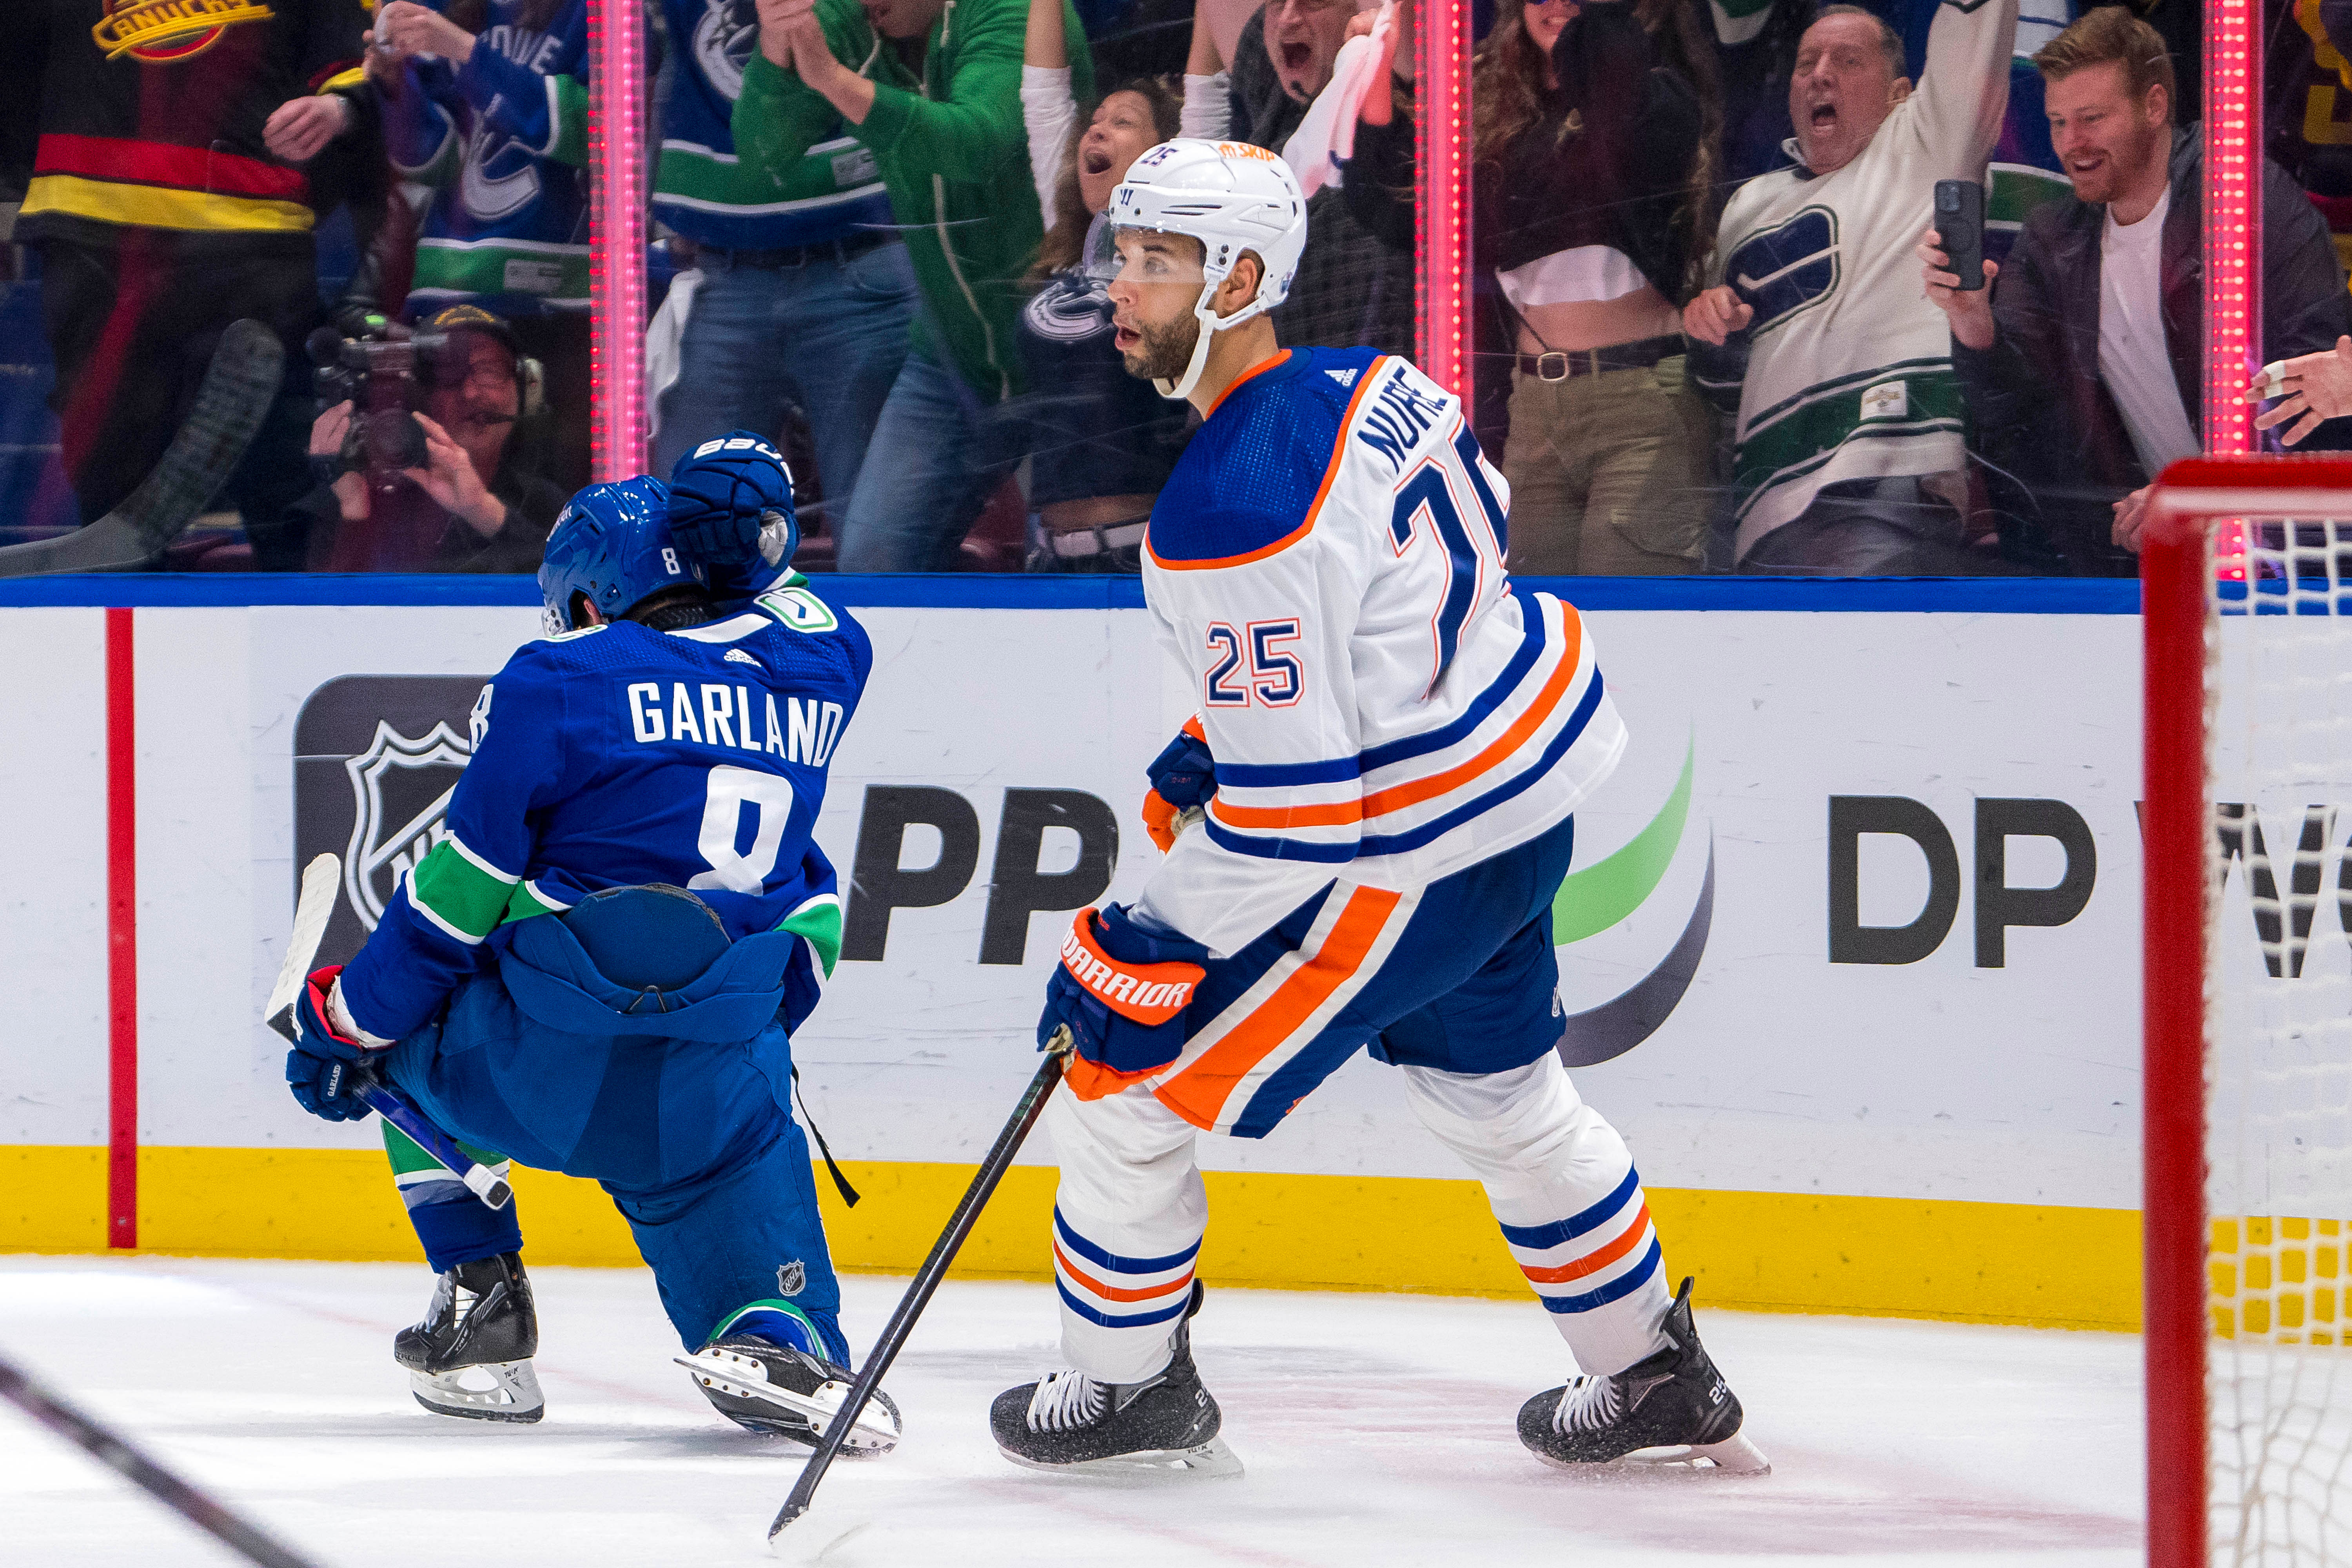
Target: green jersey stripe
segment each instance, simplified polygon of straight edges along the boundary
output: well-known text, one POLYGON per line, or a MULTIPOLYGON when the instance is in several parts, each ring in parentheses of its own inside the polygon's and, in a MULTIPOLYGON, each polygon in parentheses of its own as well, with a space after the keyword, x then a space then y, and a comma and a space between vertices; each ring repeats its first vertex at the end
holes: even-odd
POLYGON ((777 929, 793 932, 807 941, 821 966, 820 980, 829 980, 838 960, 842 939, 843 913, 841 901, 835 894, 824 894, 807 900, 779 922, 777 929))
POLYGON ((411 873, 408 889, 412 904, 436 926, 468 945, 479 942, 501 920, 517 889, 513 879, 485 869, 452 837, 436 846, 411 873))

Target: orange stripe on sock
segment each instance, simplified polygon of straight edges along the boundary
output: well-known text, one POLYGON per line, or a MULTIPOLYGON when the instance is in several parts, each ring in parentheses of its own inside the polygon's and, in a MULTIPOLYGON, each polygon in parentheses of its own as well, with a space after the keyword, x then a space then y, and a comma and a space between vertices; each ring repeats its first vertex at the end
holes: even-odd
POLYGON ((1597 1251, 1573 1262, 1555 1267, 1522 1266, 1523 1271, 1531 1281, 1539 1284, 1558 1284, 1585 1278, 1622 1258, 1635 1248, 1647 1232, 1651 1223, 1645 1202, 1630 1226, 1617 1237, 1597 1251))
POLYGON ((1313 956, 1305 962, 1263 1003, 1193 1063, 1154 1090, 1162 1104, 1198 1128, 1213 1129, 1225 1102, 1238 1082, 1296 1032, 1361 964, 1402 897, 1397 891, 1359 887, 1313 956))
POLYGON ((1193 1270, 1188 1268, 1181 1279, 1166 1283, 1142 1288, 1117 1288, 1106 1286, 1077 1268, 1056 1240, 1052 1246, 1057 1265, 1075 1283, 1100 1299, 1118 1301, 1141 1301, 1169 1295, 1181 1289, 1189 1289, 1193 1278, 1193 1270))
POLYGON ((1352 801, 1318 805, 1275 807, 1250 807, 1227 805, 1221 796, 1213 798, 1208 809, 1223 823, 1232 826, 1273 828, 1341 825, 1399 811, 1456 788, 1505 763, 1554 712, 1571 684, 1580 656, 1580 616, 1563 605, 1567 640, 1564 657, 1528 710, 1493 742, 1475 756, 1443 773, 1394 786, 1352 801))

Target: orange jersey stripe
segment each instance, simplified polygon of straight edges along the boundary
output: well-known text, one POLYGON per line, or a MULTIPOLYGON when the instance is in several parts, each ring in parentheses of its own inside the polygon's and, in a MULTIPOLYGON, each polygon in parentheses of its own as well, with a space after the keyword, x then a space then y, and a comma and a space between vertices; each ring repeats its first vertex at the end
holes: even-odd
POLYGON ((1170 1295, 1181 1289, 1188 1289, 1193 1278, 1193 1271, 1188 1268, 1181 1279, 1166 1283, 1141 1288, 1117 1288, 1106 1286, 1077 1268, 1055 1240, 1053 1248, 1056 1263, 1076 1284, 1100 1299, 1119 1301, 1139 1301, 1170 1295))
POLYGON ((1196 1127, 1213 1128, 1225 1101, 1240 1080, 1287 1038, 1360 967, 1402 897, 1399 892, 1366 887, 1356 889, 1315 955, 1290 974, 1270 996, 1200 1058, 1154 1090, 1162 1103, 1196 1127))
MULTIPOLYGON (((1315 497, 1298 527, 1265 546, 1237 555, 1181 562, 1166 561, 1152 551, 1152 560, 1164 569, 1174 571, 1221 569, 1244 564, 1264 559, 1286 549, 1311 531, 1321 507, 1336 479, 1353 420, 1362 400, 1379 374, 1379 368, 1388 356, 1379 356, 1366 368, 1344 413, 1339 434, 1315 497)), ((1144 548, 1150 550, 1148 528, 1144 548)))
POLYGON ((1571 684, 1580 655, 1580 617, 1563 605, 1565 628, 1568 636, 1564 657, 1528 709, 1502 735, 1475 756, 1443 773, 1394 786, 1352 801, 1317 805, 1280 807, 1231 806, 1213 797, 1209 808, 1221 823, 1238 827, 1279 827, 1341 825, 1401 810, 1454 789, 1499 765, 1534 733, 1558 707, 1571 684))
POLYGON ((1585 1278, 1622 1258, 1638 1246, 1650 1228, 1650 1217, 1645 1203, 1632 1223, 1619 1237, 1599 1250, 1571 1263, 1549 1268, 1522 1266, 1523 1271, 1531 1281, 1541 1284, 1558 1284, 1585 1278))

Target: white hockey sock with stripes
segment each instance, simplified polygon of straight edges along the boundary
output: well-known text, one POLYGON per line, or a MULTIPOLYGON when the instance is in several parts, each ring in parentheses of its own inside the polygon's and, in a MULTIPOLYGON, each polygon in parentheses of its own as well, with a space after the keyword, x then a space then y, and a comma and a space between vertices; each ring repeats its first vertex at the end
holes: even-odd
POLYGON ((1425 1125, 1468 1163, 1484 1186, 1510 1250, 1585 1373, 1613 1374, 1666 1345, 1659 1327, 1670 1301, 1659 1243, 1629 1151, 1614 1128, 1579 1098, 1558 1058, 1549 1052, 1535 1063, 1498 1074, 1467 1075, 1405 1066, 1409 1100, 1425 1125))
POLYGON ((1056 1090, 1043 1119, 1062 1166, 1051 1237, 1063 1329, 1063 1351, 1069 1364, 1105 1383, 1135 1383, 1153 1375, 1168 1365, 1171 1341, 1189 1299, 1206 1217, 1205 1193, 1193 1152, 1194 1130, 1139 1087, 1095 1101, 1081 1101, 1066 1087, 1056 1090))

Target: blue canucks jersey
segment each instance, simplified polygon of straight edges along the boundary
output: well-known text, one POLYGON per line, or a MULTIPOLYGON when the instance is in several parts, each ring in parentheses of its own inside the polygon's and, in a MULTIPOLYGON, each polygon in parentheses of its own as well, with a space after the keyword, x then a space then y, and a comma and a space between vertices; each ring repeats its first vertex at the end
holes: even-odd
POLYGON ((448 836, 401 882, 375 931, 342 975, 343 997, 359 1028, 383 1038, 400 1038, 430 1020, 459 982, 487 965, 500 925, 569 909, 590 892, 660 881, 693 889, 719 914, 731 938, 780 929, 802 937, 785 980, 787 992, 812 999, 838 958, 842 914, 833 867, 813 840, 828 768, 871 669, 871 644, 859 623, 793 576, 727 618, 664 634, 627 620, 541 638, 520 647, 483 690, 472 714, 473 756, 454 791, 446 817, 448 836))
POLYGON ((417 247, 407 314, 416 321, 451 303, 469 300, 508 318, 588 309, 590 294, 586 159, 587 41, 585 0, 563 0, 544 29, 527 27, 525 0, 491 0, 488 20, 464 66, 421 58, 405 62, 399 90, 386 94, 383 131, 392 163, 403 179, 436 187, 417 247))

